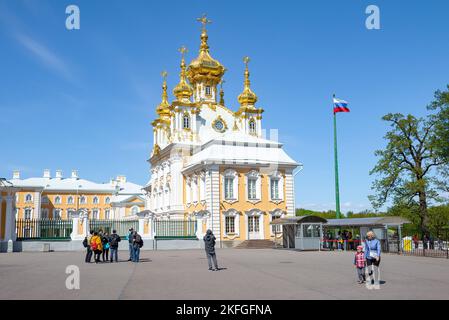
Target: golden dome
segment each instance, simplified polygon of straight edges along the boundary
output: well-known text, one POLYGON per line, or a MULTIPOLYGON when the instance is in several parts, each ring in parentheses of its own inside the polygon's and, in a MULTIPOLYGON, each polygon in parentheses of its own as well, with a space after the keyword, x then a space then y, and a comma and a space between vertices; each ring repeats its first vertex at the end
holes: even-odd
POLYGON ((187 75, 189 80, 191 84, 201 81, 210 81, 214 84, 218 84, 220 81, 226 70, 222 64, 210 56, 208 42, 207 44, 208 37, 205 25, 210 22, 204 14, 203 17, 198 19, 203 25, 201 36, 201 44, 200 48, 199 55, 196 59, 192 60, 189 66, 187 75))
POLYGON ((250 83, 249 76, 250 74, 248 68, 249 58, 245 56, 244 61, 244 62, 246 66, 244 76, 245 76, 244 85, 244 89, 242 93, 238 96, 238 100, 241 106, 249 106, 247 105, 254 106, 258 99, 256 94, 250 89, 250 83))
POLYGON ((167 86, 166 82, 167 72, 163 71, 165 72, 161 72, 164 79, 162 88, 163 90, 162 95, 162 99, 161 103, 157 106, 156 111, 161 118, 164 117, 169 117, 170 115, 170 111, 169 109, 170 105, 168 102, 167 86))
POLYGON ((174 88, 173 93, 178 100, 189 100, 190 98, 193 94, 193 90, 191 86, 186 82, 186 66, 184 58, 184 54, 188 51, 185 47, 182 47, 178 50, 180 51, 182 55, 182 59, 180 67, 181 67, 180 80, 180 81, 176 87, 174 88))

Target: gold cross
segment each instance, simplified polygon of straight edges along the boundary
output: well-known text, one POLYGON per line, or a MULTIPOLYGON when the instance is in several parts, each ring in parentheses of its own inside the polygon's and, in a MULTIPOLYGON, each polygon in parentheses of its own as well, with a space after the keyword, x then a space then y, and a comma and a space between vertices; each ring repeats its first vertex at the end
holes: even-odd
POLYGON ((182 46, 177 50, 181 53, 183 59, 184 57, 184 56, 188 51, 188 50, 184 45, 182 46))
POLYGON ((244 64, 245 62, 246 67, 247 67, 250 60, 251 59, 247 56, 246 55, 243 59, 244 64))
POLYGON ((166 80, 168 73, 164 70, 165 71, 161 72, 161 76, 162 76, 164 81, 166 81, 166 80))
POLYGON ((208 19, 207 20, 207 16, 206 14, 202 14, 204 15, 200 18, 195 19, 200 22, 203 26, 203 30, 207 29, 206 28, 206 24, 208 24, 212 23, 212 21, 208 19))

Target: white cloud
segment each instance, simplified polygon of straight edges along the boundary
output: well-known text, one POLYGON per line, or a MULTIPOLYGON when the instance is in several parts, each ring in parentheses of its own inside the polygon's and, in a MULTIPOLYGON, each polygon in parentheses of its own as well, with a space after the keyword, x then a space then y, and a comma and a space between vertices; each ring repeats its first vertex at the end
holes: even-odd
POLYGON ((25 48, 41 63, 48 68, 56 72, 63 77, 68 80, 73 80, 73 76, 69 69, 67 65, 64 61, 48 48, 44 45, 26 35, 19 33, 17 33, 15 37, 18 42, 25 48))

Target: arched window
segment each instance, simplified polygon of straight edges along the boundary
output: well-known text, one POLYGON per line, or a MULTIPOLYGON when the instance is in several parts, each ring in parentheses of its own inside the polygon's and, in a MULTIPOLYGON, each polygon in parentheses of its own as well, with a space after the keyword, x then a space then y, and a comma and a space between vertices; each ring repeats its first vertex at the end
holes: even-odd
POLYGON ((111 210, 107 209, 105 211, 105 219, 108 220, 110 219, 110 211, 111 210))
POLYGON ((74 214, 75 214, 75 210, 68 210, 67 213, 67 217, 68 219, 72 219, 74 214))
POLYGON ((81 204, 86 204, 86 197, 85 196, 81 196, 80 201, 81 204))
POLYGON ((186 129, 190 129, 190 116, 186 113, 185 115, 184 113, 183 120, 183 128, 186 129))
POLYGON ((106 197, 105 202, 106 204, 110 204, 110 197, 106 197))
POLYGON ((98 209, 94 209, 92 212, 92 219, 97 220, 99 219, 99 211, 98 209))
POLYGON ((133 215, 137 215, 137 214, 139 211, 139 207, 137 206, 133 206, 131 209, 131 214, 133 215))
POLYGON ((60 196, 56 196, 55 199, 55 204, 61 204, 61 197, 60 196))
POLYGON ((60 209, 54 209, 53 214, 53 219, 61 219, 61 215, 62 213, 60 209))
POLYGON ((25 201, 28 202, 32 202, 32 195, 31 194, 27 194, 25 198, 25 201))
POLYGON ((251 134, 255 134, 256 132, 256 124, 254 119, 251 119, 249 122, 249 130, 251 134))
POLYGON ((93 199, 93 204, 98 204, 99 200, 98 201, 98 197, 95 196, 93 199))
POLYGON ((67 203, 68 201, 68 204, 73 204, 74 200, 72 196, 69 196, 68 199, 67 203))

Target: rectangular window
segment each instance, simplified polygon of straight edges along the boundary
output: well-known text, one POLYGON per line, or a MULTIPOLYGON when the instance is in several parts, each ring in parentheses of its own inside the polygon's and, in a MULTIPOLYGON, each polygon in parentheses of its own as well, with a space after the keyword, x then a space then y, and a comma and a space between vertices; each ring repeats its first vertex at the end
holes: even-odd
POLYGON ((273 200, 278 200, 280 199, 279 194, 279 180, 277 179, 271 179, 271 198, 273 200))
MULTIPOLYGON (((272 227, 272 233, 274 234, 278 233, 277 234, 282 232, 281 225, 274 225, 270 226, 272 227)), ((272 219, 271 220, 273 221, 281 217, 280 215, 272 215, 272 219)))
POLYGON ((99 215, 98 210, 94 210, 92 211, 93 219, 98 220, 99 219, 99 215))
POLYGON ((206 91, 206 95, 211 95, 211 87, 210 86, 206 86, 205 91, 206 91))
POLYGON ((225 219, 225 232, 228 234, 234 234, 235 232, 235 217, 231 216, 226 216, 225 219))
POLYGON ((105 210, 105 219, 109 220, 110 218, 110 210, 105 210))
POLYGON ((53 219, 61 219, 61 211, 60 209, 56 209, 54 210, 53 219))
POLYGON ((24 216, 25 219, 31 219, 31 209, 25 209, 24 216))
POLYGON ((257 180, 255 179, 248 179, 248 199, 252 200, 257 199, 256 188, 256 184, 257 180))
POLYGON ((234 199, 233 190, 233 180, 235 180, 231 177, 225 177, 225 199, 234 199))

